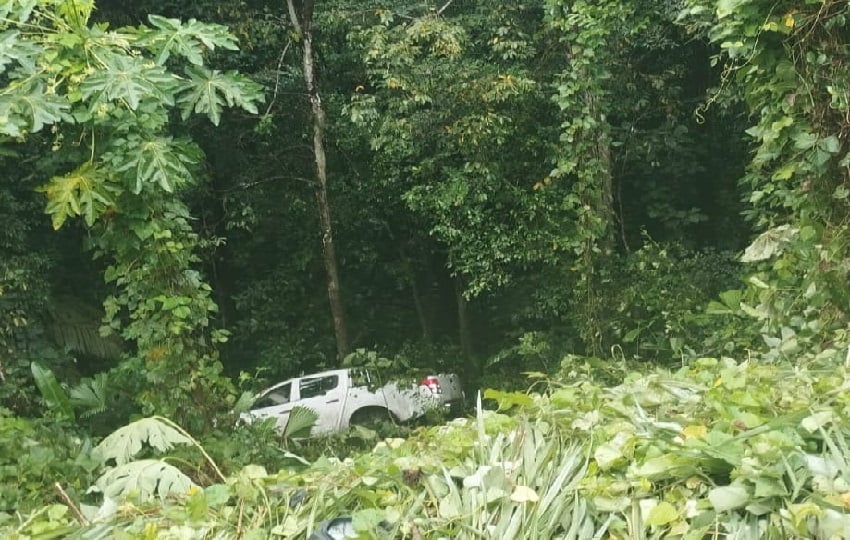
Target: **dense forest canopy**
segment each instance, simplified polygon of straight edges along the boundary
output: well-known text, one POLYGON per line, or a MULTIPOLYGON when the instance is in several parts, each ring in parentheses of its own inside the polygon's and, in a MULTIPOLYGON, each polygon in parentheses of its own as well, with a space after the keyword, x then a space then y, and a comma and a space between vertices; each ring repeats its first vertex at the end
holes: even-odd
POLYGON ((187 429, 207 432, 263 383, 377 357, 392 374, 419 368, 460 373, 470 389, 522 390, 529 386, 523 372, 555 378, 568 358, 582 358, 596 367, 623 362, 646 369, 673 368, 708 356, 786 362, 847 347, 849 303, 850 81, 848 3, 837 0, 539 0, 532 1, 246 0, 242 2, 149 0, 0 0, 0 418, 88 418, 98 436, 139 415, 166 415, 187 429))

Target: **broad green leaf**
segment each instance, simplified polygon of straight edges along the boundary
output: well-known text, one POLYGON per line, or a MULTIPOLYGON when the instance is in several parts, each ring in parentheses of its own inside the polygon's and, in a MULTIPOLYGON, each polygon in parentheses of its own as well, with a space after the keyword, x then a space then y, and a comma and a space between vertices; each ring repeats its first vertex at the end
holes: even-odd
POLYGON ((834 412, 831 410, 826 410, 817 412, 805 418, 801 422, 801 426, 809 432, 814 433, 830 423, 835 422, 836 418, 834 412))
POLYGON ((736 9, 738 9, 741 5, 749 2, 749 0, 718 0, 716 12, 717 12, 717 17, 720 19, 727 17, 730 15, 734 14, 736 9))
POLYGON ((652 508, 645 520, 646 525, 653 526, 662 526, 677 520, 679 517, 679 513, 673 505, 665 501, 662 501, 652 508))
POLYGON ((142 449, 143 445, 147 444, 160 451, 166 451, 179 444, 192 444, 191 440, 175 429, 157 418, 143 418, 118 429, 104 439, 95 449, 104 462, 114 459, 118 465, 126 464, 142 449))
POLYGON ((230 490, 228 486, 224 484, 215 484, 205 488, 204 491, 208 505, 214 508, 226 504, 230 497, 230 490))
POLYGON ((104 211, 114 205, 113 196, 121 190, 110 181, 106 174, 90 162, 86 162, 76 170, 63 176, 53 177, 48 184, 38 189, 46 194, 47 202, 46 211, 51 217, 54 228, 59 229, 69 217, 83 216, 87 225, 91 226, 104 211))
POLYGON ((59 384, 55 376, 51 370, 43 367, 36 362, 31 362, 31 369, 35 382, 45 401, 46 405, 60 416, 66 418, 73 420, 75 416, 73 408, 67 394, 59 384))
POLYGON ((819 146, 825 151, 831 154, 835 154, 839 152, 841 148, 841 144, 839 140, 835 135, 832 135, 823 139, 819 142, 819 146))
POLYGON ((31 79, 23 84, 11 84, 6 87, 6 91, 0 94, 0 133, 14 137, 19 137, 28 132, 34 133, 40 131, 44 126, 64 121, 69 122, 74 121, 69 114, 70 105, 64 97, 46 91, 44 82, 38 79, 31 79))
POLYGON ((20 31, 14 30, 8 30, 0 33, 0 73, 3 73, 8 65, 15 63, 19 65, 26 73, 33 73, 35 69, 36 60, 43 51, 39 45, 31 40, 21 38, 20 31))
POLYGON ((735 289, 720 292, 719 296, 722 302, 725 306, 734 310, 738 309, 743 294, 742 291, 735 289))
POLYGON ((103 60, 105 64, 86 77, 80 84, 81 97, 88 102, 89 110, 93 113, 97 113, 103 105, 107 107, 116 102, 122 103, 131 110, 136 110, 143 101, 152 101, 156 103, 169 106, 174 104, 174 94, 178 87, 178 80, 176 76, 167 72, 163 67, 147 62, 143 58, 128 55, 108 54, 103 60))
POLYGON ((203 53, 207 50, 213 51, 217 46, 234 51, 238 49, 235 38, 226 27, 222 25, 199 22, 194 19, 190 19, 184 23, 178 19, 168 18, 157 15, 149 15, 148 19, 153 28, 143 28, 139 30, 140 36, 137 44, 148 49, 155 54, 159 65, 164 65, 172 54, 183 57, 193 64, 199 66, 203 64, 203 53))
POLYGON ((172 465, 164 461, 152 459, 147 459, 121 464, 108 470, 96 481, 96 485, 105 496, 117 500, 121 500, 132 494, 143 501, 149 501, 155 497, 162 499, 170 495, 184 495, 195 485, 193 481, 178 469, 172 465))
POLYGON ((286 425, 283 431, 283 436, 290 439, 301 436, 307 436, 318 419, 318 414, 311 409, 301 406, 294 406, 288 417, 286 425))
POLYGON ((741 258, 741 262, 756 262, 768 259, 781 252, 785 244, 798 235, 798 229, 794 228, 789 225, 781 225, 768 230, 759 235, 746 249, 744 254, 741 258))
POLYGON ((708 498, 715 510, 719 512, 723 512, 743 507, 750 501, 751 497, 750 493, 744 486, 737 484, 719 487, 709 490, 708 498))
POLYGON ((385 512, 377 509, 364 509, 354 512, 352 515, 352 526, 355 531, 365 532, 374 531, 385 518, 385 512))
POLYGON ((794 147, 799 150, 805 150, 813 147, 817 143, 818 137, 817 135, 810 132, 805 131, 801 131, 793 135, 794 147))
POLYGON ((158 137, 149 139, 131 139, 132 147, 119 147, 117 153, 109 155, 114 164, 123 161, 116 169, 120 172, 131 172, 132 191, 137 194, 141 192, 146 185, 157 185, 166 192, 172 192, 177 188, 189 183, 192 179, 192 174, 187 166, 197 162, 197 148, 185 141, 177 141, 169 137, 158 137))
POLYGON ((253 114, 258 113, 257 104, 263 101, 262 87, 249 79, 233 71, 224 73, 217 70, 209 70, 203 67, 191 67, 186 70, 188 78, 180 92, 178 102, 181 107, 183 119, 187 119, 192 113, 206 114, 214 125, 219 125, 223 107, 239 107, 253 114))

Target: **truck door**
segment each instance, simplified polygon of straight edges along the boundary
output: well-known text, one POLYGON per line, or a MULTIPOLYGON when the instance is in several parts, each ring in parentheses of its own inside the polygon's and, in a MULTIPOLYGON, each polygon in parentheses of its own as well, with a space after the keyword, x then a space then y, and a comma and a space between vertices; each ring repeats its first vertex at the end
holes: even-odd
POLYGON ((256 401, 250 413, 252 417, 261 418, 275 418, 278 429, 283 430, 288 420, 289 413, 295 404, 291 401, 292 382, 288 382, 271 388, 265 391, 256 401))
POLYGON ((317 413, 318 418, 312 432, 314 434, 335 430, 343 407, 343 391, 339 375, 334 374, 317 377, 306 377, 299 380, 299 400, 296 405, 308 408, 317 413))

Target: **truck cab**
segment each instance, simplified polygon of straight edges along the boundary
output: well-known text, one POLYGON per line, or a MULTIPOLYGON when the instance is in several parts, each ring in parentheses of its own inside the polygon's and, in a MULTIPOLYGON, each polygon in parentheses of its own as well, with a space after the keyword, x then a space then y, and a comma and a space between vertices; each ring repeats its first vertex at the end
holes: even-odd
POLYGON ((401 386, 396 381, 382 385, 370 371, 364 368, 349 368, 326 371, 290 379, 277 384, 259 393, 251 411, 241 414, 241 419, 247 422, 273 417, 279 430, 284 429, 292 409, 297 406, 308 408, 317 414, 318 418, 312 430, 311 435, 333 432, 348 428, 351 424, 368 415, 382 415, 400 421, 406 421, 423 414, 431 407, 449 405, 463 398, 458 378, 453 375, 427 376, 420 385, 401 386), (447 389, 442 388, 441 381, 445 381, 447 389))

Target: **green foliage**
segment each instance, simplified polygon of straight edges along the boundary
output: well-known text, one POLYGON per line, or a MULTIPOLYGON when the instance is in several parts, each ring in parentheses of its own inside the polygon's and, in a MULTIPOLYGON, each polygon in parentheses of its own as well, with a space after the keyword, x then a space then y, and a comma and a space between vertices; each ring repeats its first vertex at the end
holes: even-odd
MULTIPOLYGON (((677 244, 661 245, 648 241, 641 249, 618 258, 609 282, 604 284, 601 295, 606 301, 600 312, 604 315, 601 326, 603 341, 607 349, 615 350, 630 358, 654 361, 692 355, 717 354, 722 343, 717 343, 712 338, 727 321, 715 313, 713 317, 705 313, 706 305, 725 289, 741 285, 740 267, 729 253, 688 250, 677 244)), ((746 334, 739 320, 734 329, 742 341, 753 334, 746 334)))
POLYGON ((34 361, 31 365, 31 369, 35 382, 45 401, 48 408, 55 412, 59 418, 67 419, 73 421, 75 416, 71 403, 66 392, 59 384, 53 372, 41 366, 34 361))
POLYGON ((765 261, 755 265, 756 279, 767 287, 753 286, 752 294, 761 297, 763 331, 771 339, 780 339, 784 329, 806 333, 821 341, 830 340, 830 332, 847 324, 845 283, 848 254, 845 233, 847 222, 846 188, 848 155, 844 137, 849 126, 847 92, 835 90, 846 86, 850 65, 845 45, 846 7, 802 2, 783 2, 774 6, 761 3, 689 0, 680 18, 698 34, 706 37, 721 48, 713 62, 725 64, 723 86, 710 101, 744 100, 755 122, 746 132, 753 144, 752 161, 740 184, 747 190, 750 207, 747 215, 764 233, 746 250, 744 261, 765 261))
MULTIPOLYGON (((187 479, 175 480, 159 461, 133 461, 127 474, 102 477, 103 489, 117 489, 130 480, 138 480, 130 497, 83 509, 88 519, 101 512, 97 524, 82 525, 48 506, 25 521, 0 523, 0 531, 26 535, 61 525, 82 534, 97 530, 138 535, 142 530, 200 532, 227 538, 246 533, 261 536, 303 537, 323 519, 351 515, 355 528, 365 534, 384 521, 389 538, 417 534, 423 538, 473 538, 485 526, 501 538, 584 538, 641 534, 644 538, 703 537, 708 534, 749 535, 755 538, 830 538, 846 529, 846 493, 850 476, 845 441, 850 428, 842 411, 847 405, 843 347, 797 358, 797 364, 701 358, 674 372, 655 369, 626 373, 616 385, 599 384, 593 372, 574 370, 541 393, 489 392, 515 414, 484 410, 479 403, 475 417, 417 431, 407 439, 389 438, 342 461, 322 457, 307 465, 281 453, 282 470, 274 474, 256 464, 234 469, 229 478, 206 481, 206 487, 192 487, 187 479), (176 487, 165 498, 138 499, 138 490, 156 495, 157 485, 176 487), (133 511, 116 512, 116 502, 133 511)), ((130 429, 140 441, 164 430, 163 420, 147 419, 142 430, 130 429)))
POLYGON ((145 444, 161 452, 165 452, 179 444, 191 444, 191 440, 179 431, 155 418, 145 418, 131 423, 117 430, 108 436, 95 448, 104 462, 114 460, 117 465, 123 465, 129 463, 133 457, 137 455, 145 444))
POLYGON ((110 30, 103 24, 88 25, 93 2, 80 11, 76 2, 9 4, 7 17, 0 24, 8 59, 4 67, 8 83, 0 101, 4 133, 23 140, 39 137, 44 127, 51 124, 55 139, 53 149, 63 163, 61 171, 42 187, 55 229, 79 215, 93 232, 92 241, 96 254, 111 261, 105 278, 118 286, 106 303, 108 326, 136 345, 136 358, 156 362, 162 371, 148 382, 157 383, 165 372, 187 382, 189 388, 172 388, 145 403, 172 413, 194 388, 215 386, 226 392, 228 386, 219 379, 211 343, 225 339, 222 334, 208 331, 210 316, 217 308, 199 274, 191 269, 198 235, 191 229, 187 208, 176 194, 194 181, 201 155, 196 145, 167 131, 170 111, 180 107, 185 118, 197 110, 218 124, 224 107, 240 107, 253 112, 262 97, 259 86, 234 72, 225 74, 204 69, 202 52, 218 48, 235 49, 235 39, 220 25, 151 17, 152 27, 139 26, 110 30), (181 298, 180 306, 158 308, 155 298, 181 298), (75 146, 62 143, 66 140, 81 141, 83 157, 75 146), (185 77, 177 70, 188 61, 185 77))
POLYGON ((555 224, 563 223, 558 189, 547 191, 533 188, 546 174, 545 154, 555 127, 540 120, 552 117, 553 110, 543 86, 534 77, 537 60, 532 54, 534 29, 541 23, 541 12, 533 6, 503 4, 489 11, 491 19, 480 17, 485 4, 471 2, 451 14, 441 15, 425 10, 410 21, 391 10, 379 10, 368 23, 354 28, 348 37, 361 53, 367 76, 345 109, 353 123, 370 133, 368 142, 374 153, 373 165, 380 187, 391 190, 407 205, 401 216, 411 215, 415 223, 447 250, 447 268, 461 280, 464 291, 471 297, 506 285, 524 265, 556 259, 569 231, 555 224))
POLYGON ((292 408, 289 414, 286 425, 282 433, 283 438, 292 440, 291 439, 299 437, 308 436, 312 428, 318 419, 318 414, 309 408, 297 406, 292 408))
POLYGON ((59 483, 73 499, 80 499, 93 482, 99 462, 91 457, 92 444, 84 434, 79 433, 66 424, 52 419, 40 419, 30 420, 14 416, 6 409, 0 408, 0 497, 0 528, 5 525, 13 512, 27 512, 37 507, 55 501, 56 493, 53 483, 59 483))

